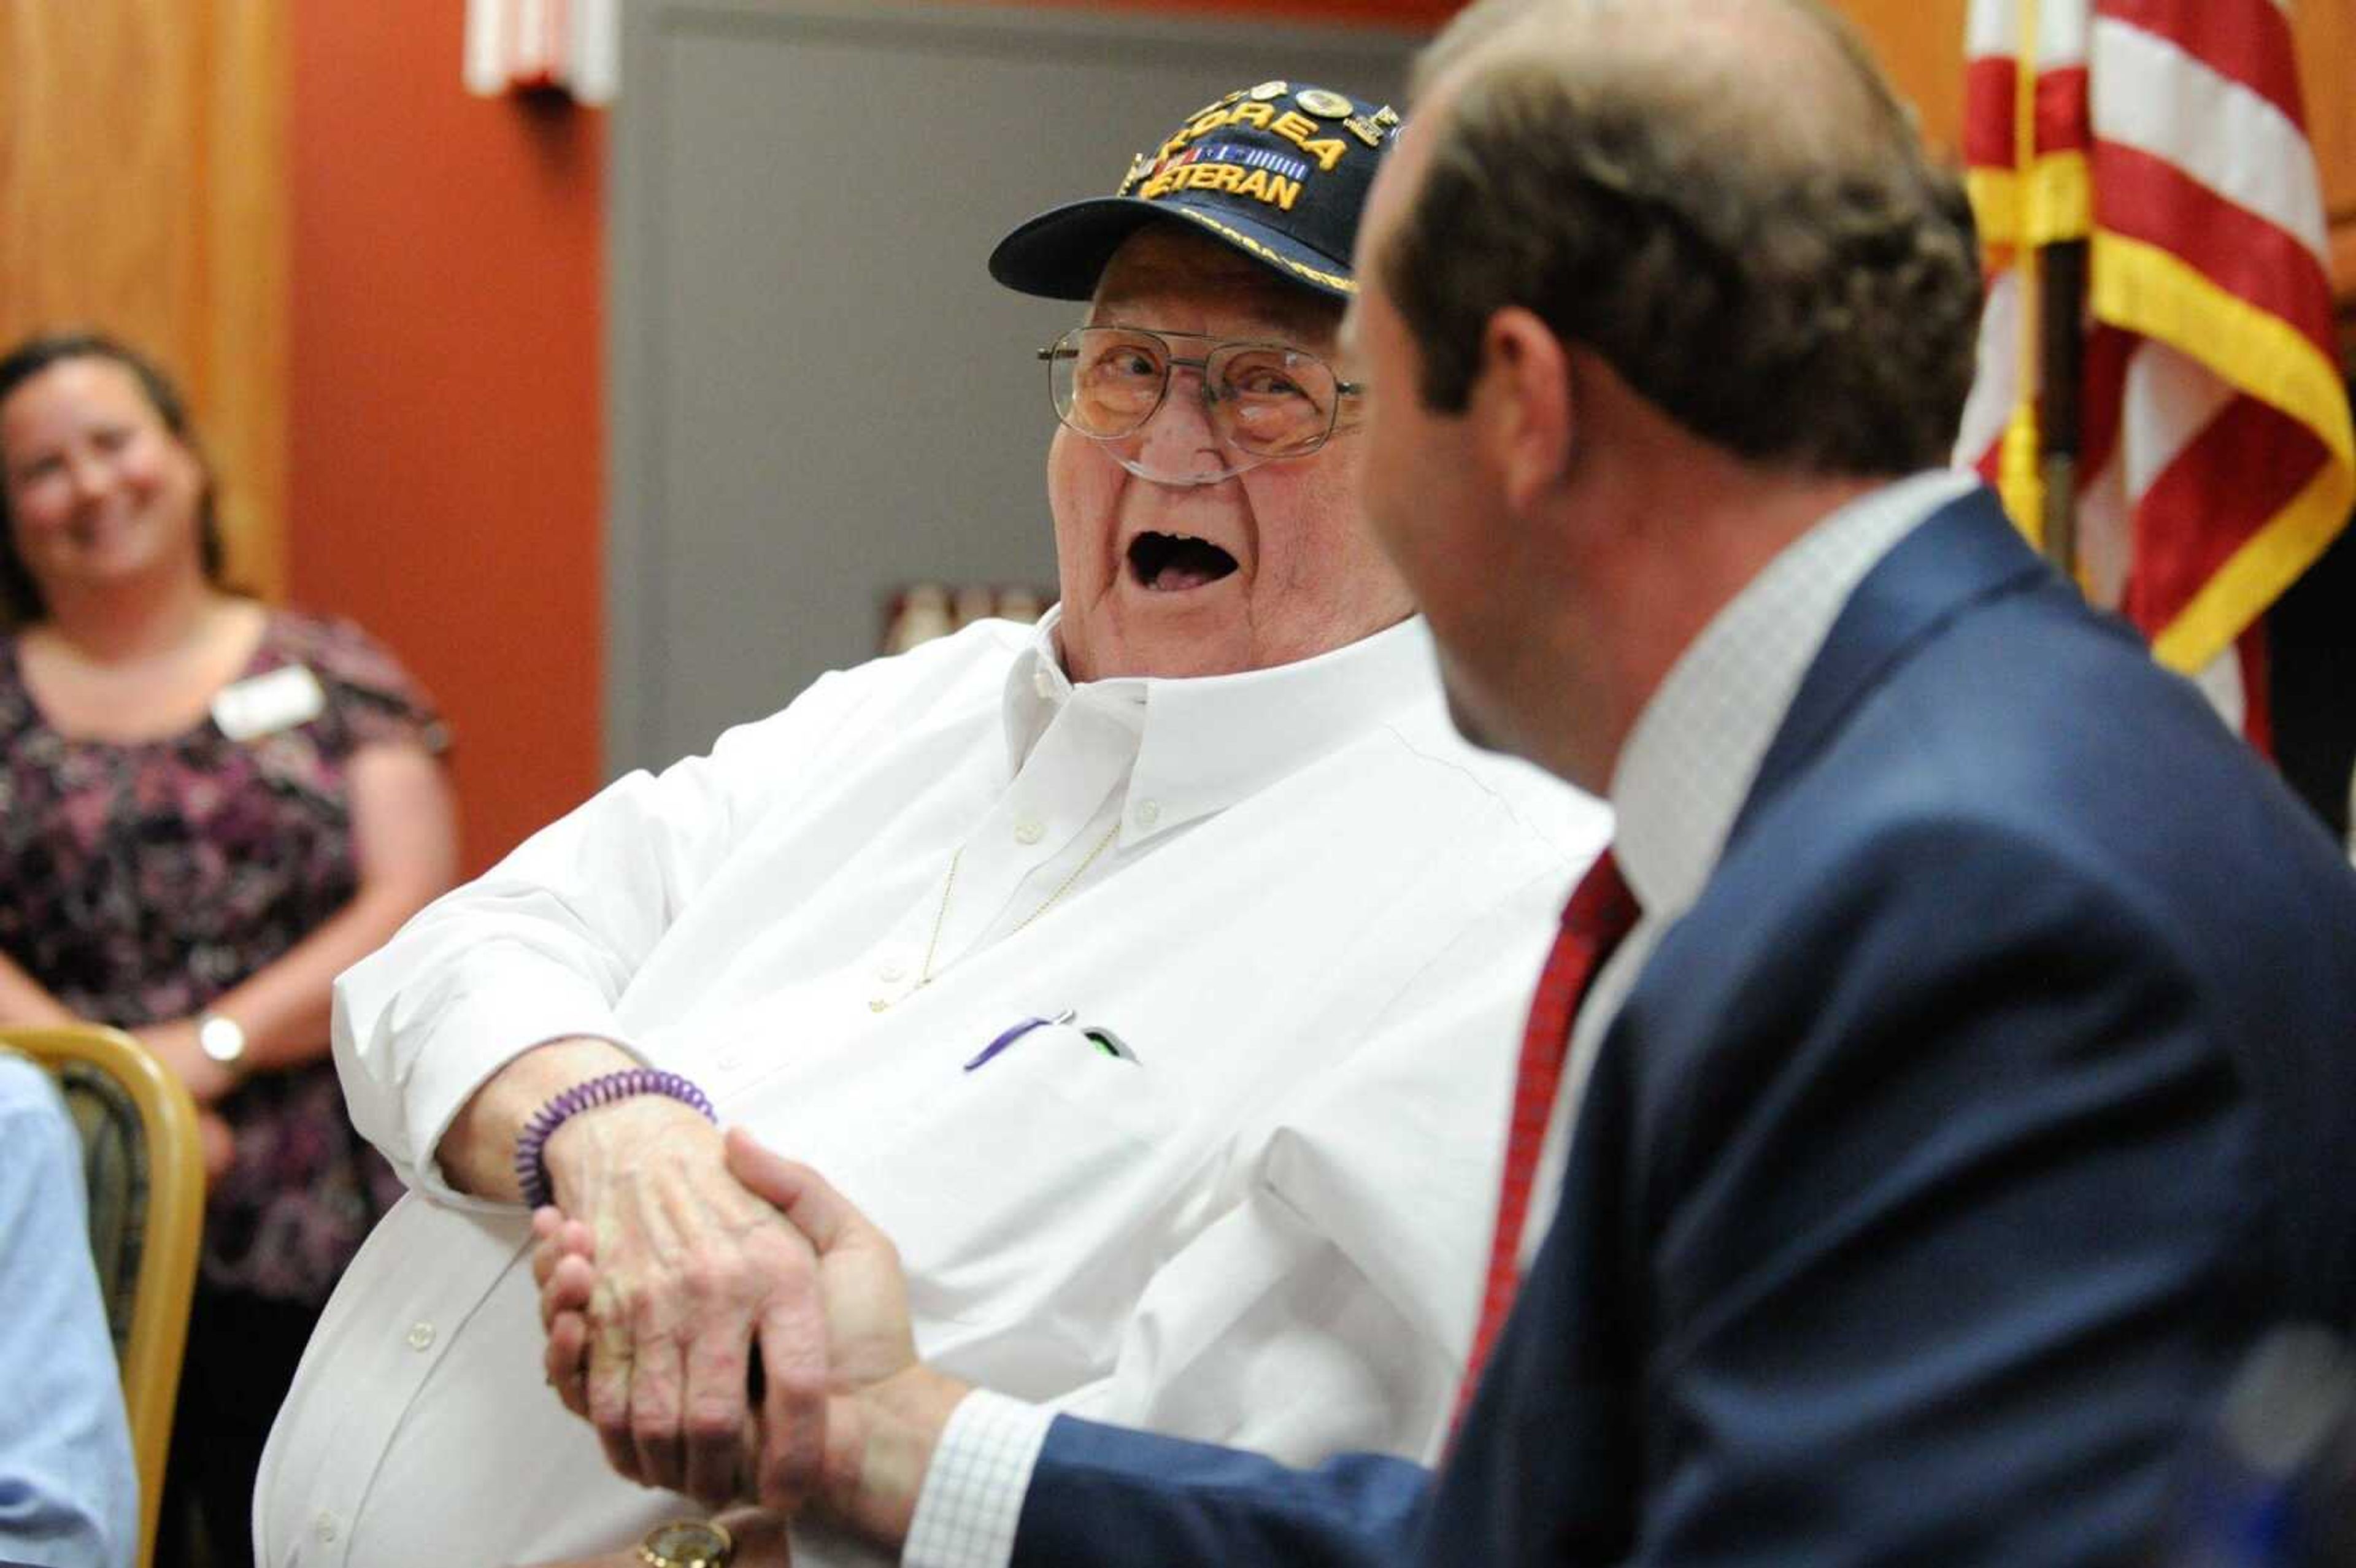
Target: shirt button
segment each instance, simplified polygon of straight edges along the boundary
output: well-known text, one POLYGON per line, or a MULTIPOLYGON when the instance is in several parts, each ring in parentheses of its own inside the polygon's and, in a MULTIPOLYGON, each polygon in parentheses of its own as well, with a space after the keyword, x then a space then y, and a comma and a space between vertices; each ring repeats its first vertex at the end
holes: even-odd
POLYGON ((423 1351, 428 1349, 434 1341, 436 1330, 430 1321, 420 1320, 410 1328, 405 1337, 407 1344, 414 1350, 423 1351))
POLYGON ((317 1541, 324 1544, 332 1543, 339 1534, 339 1521, 334 1513, 323 1510, 316 1516, 313 1525, 313 1533, 317 1541))
POLYGON ((1135 817, 1141 826, 1150 827, 1157 822, 1161 809, 1156 800, 1147 799, 1141 802, 1135 808, 1135 817))
POLYGON ((904 965, 896 960, 884 962, 875 972, 879 979, 888 984, 896 982, 904 977, 905 971, 904 965))
POLYGON ((879 1014, 888 1009, 891 1004, 888 998, 879 997, 871 998, 868 1004, 871 1012, 879 1014))
POLYGON ((1044 834, 1044 827, 1038 820, 1026 818, 1014 827, 1013 835, 1017 842, 1026 846, 1034 845, 1042 839, 1044 834))
POLYGON ((1054 691, 1054 679, 1043 664, 1035 667, 1032 677, 1034 692, 1042 699, 1050 698, 1054 691))

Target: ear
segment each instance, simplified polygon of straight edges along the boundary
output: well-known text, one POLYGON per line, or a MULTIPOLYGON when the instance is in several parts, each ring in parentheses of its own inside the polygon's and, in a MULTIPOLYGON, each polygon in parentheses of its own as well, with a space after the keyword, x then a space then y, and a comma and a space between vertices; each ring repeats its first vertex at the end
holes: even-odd
POLYGON ((1511 507, 1527 509, 1567 472, 1574 443, 1576 413, 1568 350, 1545 322, 1525 307, 1508 306, 1494 312, 1483 331, 1483 367, 1472 400, 1480 442, 1511 507))

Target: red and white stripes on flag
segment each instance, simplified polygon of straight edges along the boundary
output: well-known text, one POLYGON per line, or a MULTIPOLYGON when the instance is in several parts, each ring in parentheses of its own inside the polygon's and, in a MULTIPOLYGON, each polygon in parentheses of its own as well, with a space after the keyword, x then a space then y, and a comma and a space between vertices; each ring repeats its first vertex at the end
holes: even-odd
POLYGON ((618 74, 620 0, 468 0, 464 70, 465 86, 480 96, 497 96, 518 90, 558 90, 584 103, 605 104, 613 101, 618 74))
POLYGON ((2356 500, 2356 443, 2336 354, 2324 209, 2304 118, 2286 0, 1972 0, 1967 25, 1964 155, 1990 277, 1976 380, 1957 454, 2000 486, 2011 515, 2035 540, 2043 535, 2036 403, 2039 249, 2065 240, 2088 241, 2077 567, 2090 598, 2136 623, 2165 665, 2199 677, 2231 720, 2265 743, 2262 687, 2242 681, 2263 611, 2331 542, 2356 500))

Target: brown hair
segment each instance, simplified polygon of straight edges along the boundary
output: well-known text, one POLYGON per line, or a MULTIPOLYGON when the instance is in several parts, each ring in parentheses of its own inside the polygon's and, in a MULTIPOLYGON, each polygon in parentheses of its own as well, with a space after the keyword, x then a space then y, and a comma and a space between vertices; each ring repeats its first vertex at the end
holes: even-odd
POLYGON ((1462 411, 1481 366, 1483 330, 1497 309, 1518 304, 1605 359, 1641 395, 1695 433, 1749 460, 1857 476, 1907 473, 1946 462, 1973 373, 1981 293, 1975 238, 1960 180, 1927 159, 1909 112, 1844 23, 1806 0, 1783 0, 1780 11, 1814 27, 1771 67, 1681 29, 1668 5, 1647 16, 1594 0, 1583 5, 1490 5, 1472 44, 1446 36, 1434 48, 1457 91, 1434 136, 1422 182, 1380 262, 1386 284, 1420 347, 1422 399, 1442 411, 1462 411))
MULTIPOLYGON (((168 432, 195 456, 205 478, 198 502, 202 569, 209 581, 220 584, 225 574, 225 544, 219 520, 215 482, 211 467, 194 432, 184 399, 169 378, 153 361, 123 343, 98 332, 73 330, 41 334, 24 340, 0 357, 0 404, 24 384, 54 366, 80 359, 99 359, 116 364, 131 373, 144 397, 168 432)), ((17 552, 5 485, 0 485, 0 619, 19 625, 40 620, 48 611, 39 591, 17 552)))

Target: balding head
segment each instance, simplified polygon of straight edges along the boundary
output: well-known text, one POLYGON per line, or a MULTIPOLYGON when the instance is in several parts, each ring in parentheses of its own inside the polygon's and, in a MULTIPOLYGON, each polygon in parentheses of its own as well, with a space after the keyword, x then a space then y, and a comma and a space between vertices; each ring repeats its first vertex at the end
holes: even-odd
POLYGON ((1844 17, 1817 0, 1475 0, 1419 56, 1413 77, 1419 101, 1441 90, 1449 77, 1514 60, 1607 71, 1654 97, 1661 112, 1690 116, 1694 133, 1747 152, 1820 159, 1874 155, 1886 136, 1918 134, 1913 112, 1892 91, 1864 43, 1844 17), (1730 91, 1730 79, 1750 80, 1764 91, 1730 91))
POLYGON ((1971 375, 1980 289, 1966 205, 1957 180, 1927 162, 1912 120, 1844 22, 1810 0, 1483 0, 1438 39, 1422 67, 1419 117, 1430 142, 1412 206, 1376 263, 1424 351, 1422 396, 1436 408, 1462 409, 1479 369, 1483 324, 1507 304, 1530 308, 1563 338, 1593 350, 1645 399, 1696 434, 1750 461, 1844 475, 1901 473, 1944 461, 1971 375))

